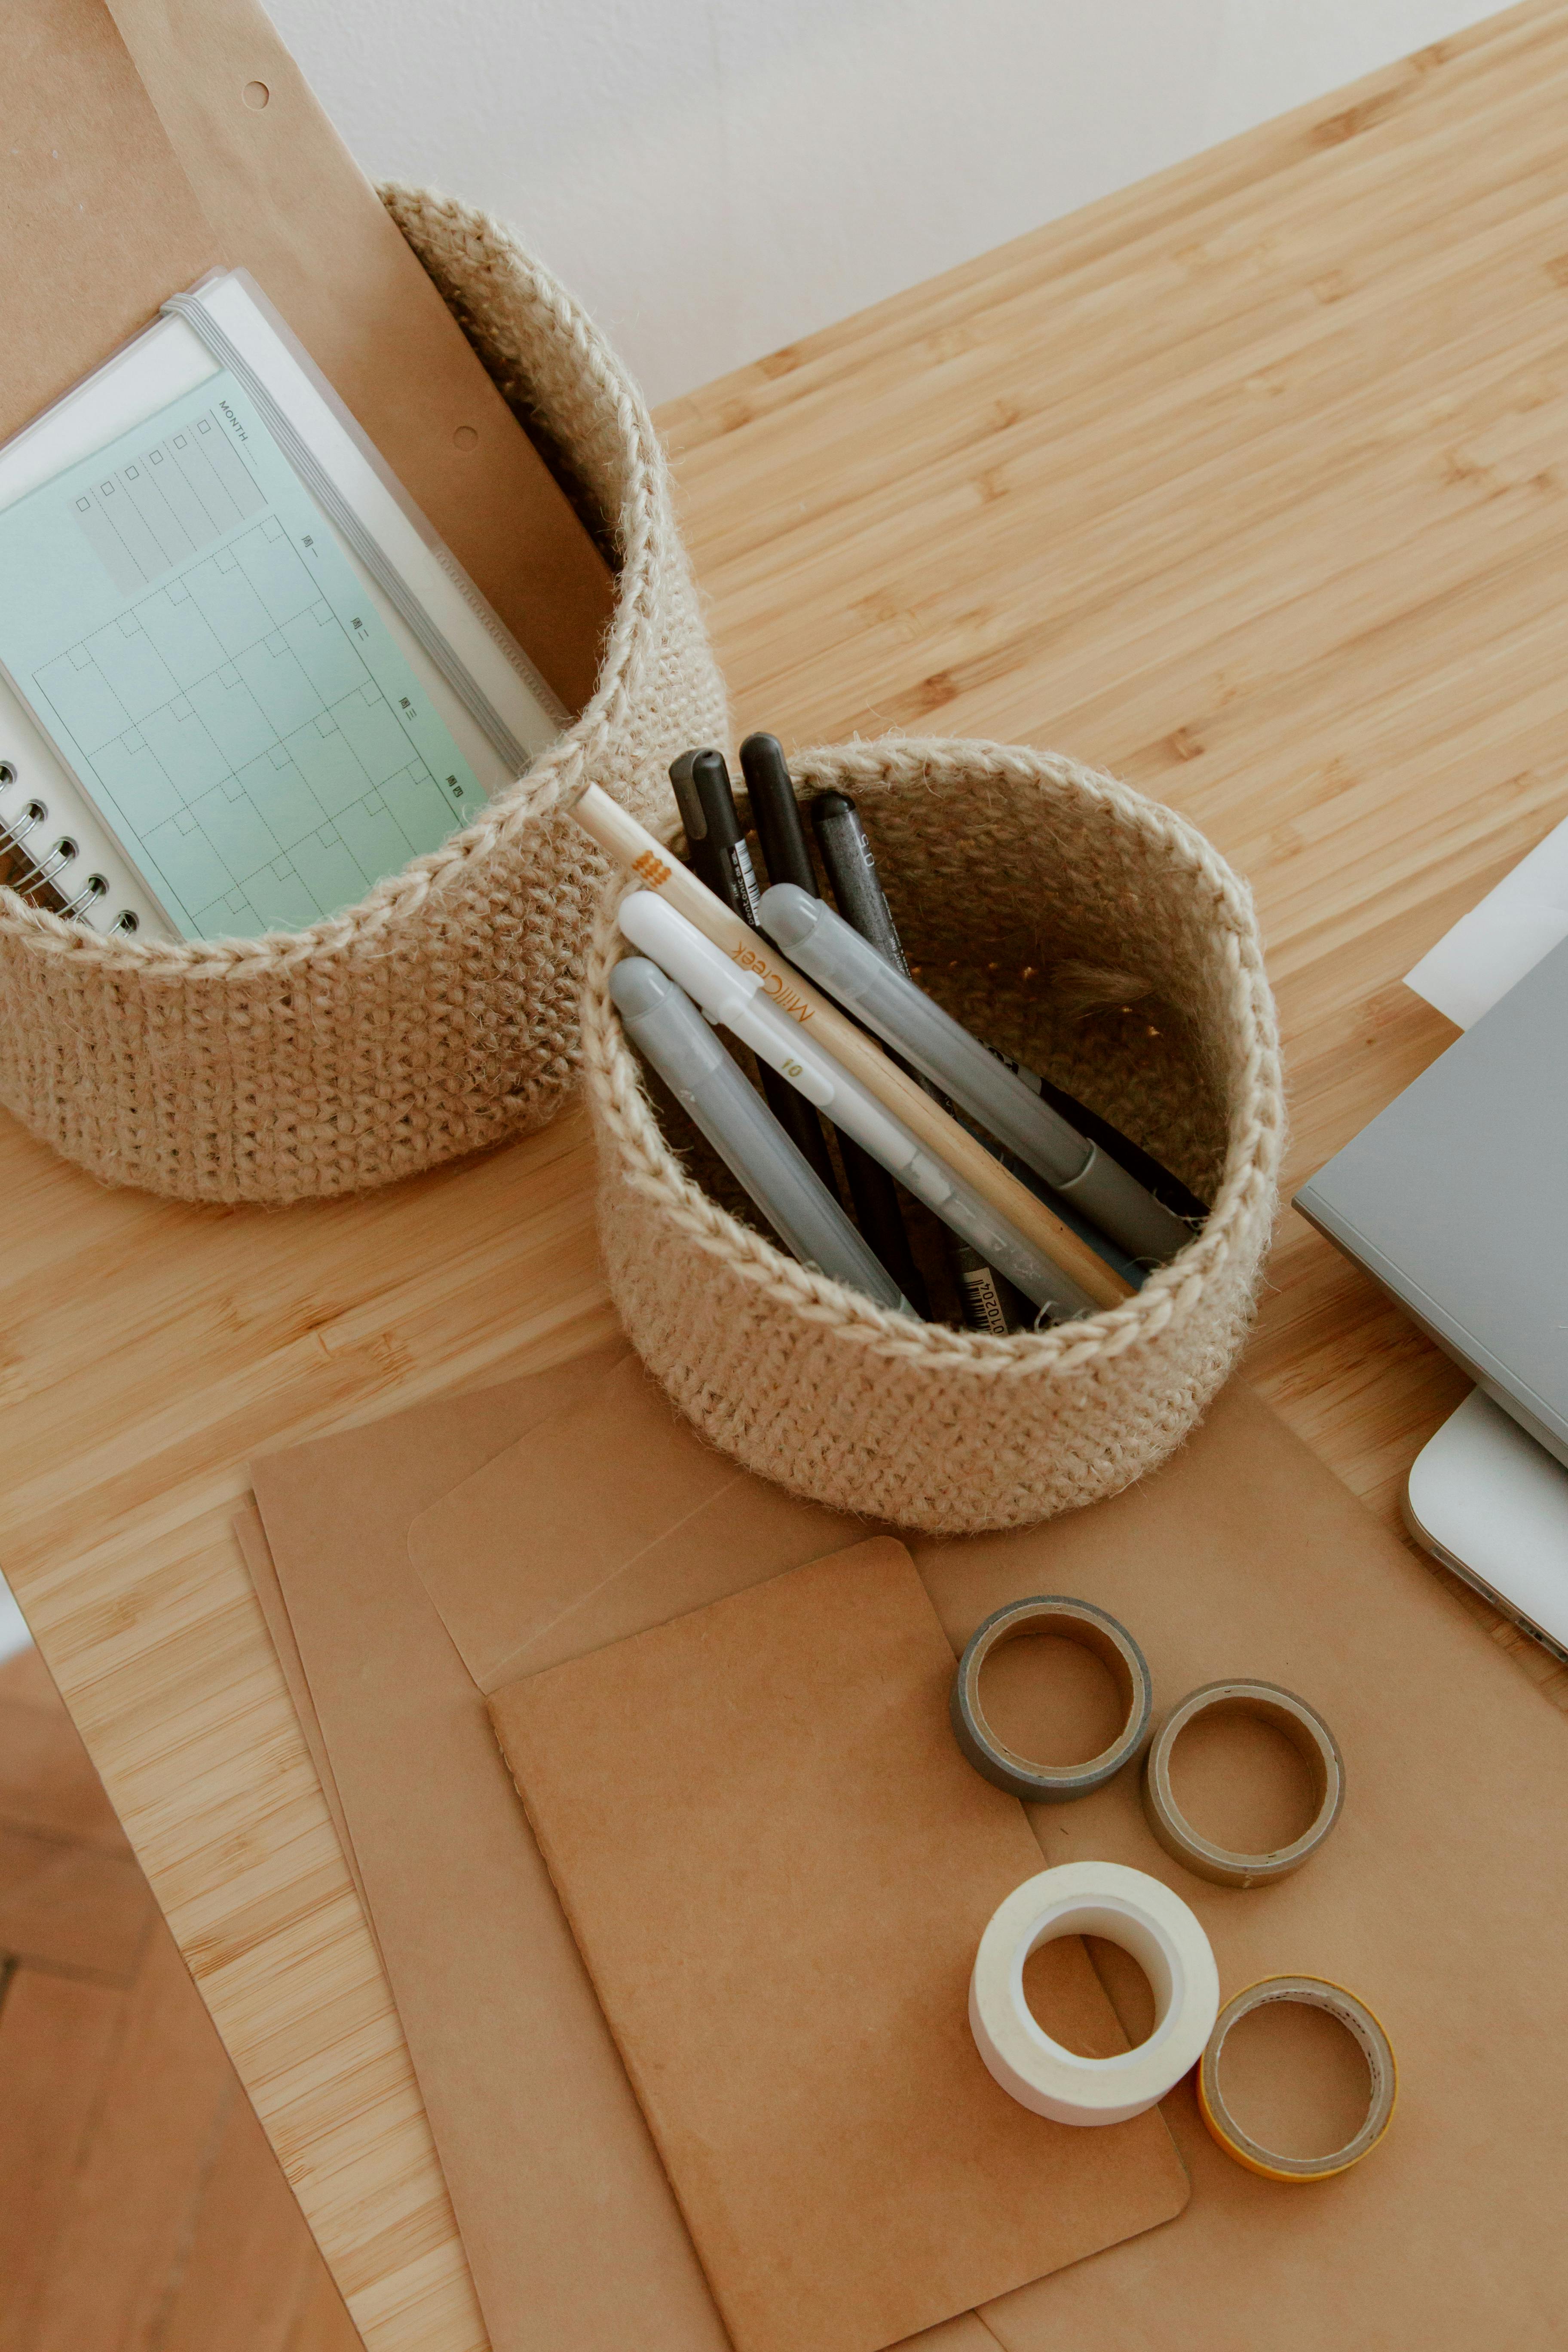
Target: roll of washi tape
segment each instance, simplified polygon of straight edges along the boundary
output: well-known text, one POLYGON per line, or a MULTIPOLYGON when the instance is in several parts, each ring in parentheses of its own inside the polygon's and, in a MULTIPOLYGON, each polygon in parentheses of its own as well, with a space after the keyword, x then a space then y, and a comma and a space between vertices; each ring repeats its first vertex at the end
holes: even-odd
POLYGON ((970 1981, 969 2017, 978 2053, 995 2082, 1019 2104, 1053 2120, 1077 2126, 1102 2126, 1127 2120, 1154 2105, 1199 2060, 1215 2021, 1219 1983, 1211 1948, 1201 1924, 1179 1896, 1148 1874, 1112 1863, 1083 1862, 1052 1867, 1024 1883, 998 1907, 982 1936, 970 1981), (1154 1993, 1155 2021, 1150 2038, 1132 2050, 1102 2059, 1081 2056, 1053 2040, 1033 2017, 1024 1995, 1024 1967, 1030 1953, 1047 1941, 1074 1934, 1096 1935, 1119 1945, 1140 1962, 1154 1993))
POLYGON ((1238 2163, 1266 2179, 1292 2183, 1328 2179, 1359 2163, 1383 2138, 1392 2118, 1397 2096, 1397 2069, 1392 2047, 1381 2022, 1357 1996, 1324 1979, 1279 1975, 1258 1981, 1235 1997, 1221 2011, 1202 2058, 1198 2080, 1199 2105, 1207 2127, 1219 2146, 1238 2163), (1322 2009, 1344 2026, 1360 2047, 1370 2073, 1367 2118, 1352 2139, 1338 2150, 1315 2158, 1296 2158, 1268 2149, 1246 2132, 1230 2113, 1219 2086, 1220 2063, 1226 2037, 1242 2018, 1271 2002, 1297 2003, 1322 2009))
POLYGON ((1100 1788, 1136 1755, 1147 1733, 1152 1708, 1152 1683, 1140 1645, 1119 1622, 1089 1602, 1063 1596, 1044 1596, 1014 1601, 993 1614, 975 1632, 963 1654, 952 1692, 950 1713, 958 1745, 974 1768, 994 1784, 1025 1801, 1064 1801, 1100 1788), (1053 1767, 1037 1764, 1009 1748, 994 1731, 985 1718, 980 1690, 981 1673, 992 1652, 1009 1642, 1033 1635, 1057 1635, 1089 1649, 1110 1668, 1125 1709, 1125 1723, 1116 1739, 1099 1755, 1077 1766, 1053 1767))
POLYGON ((1342 1807, 1345 1772, 1338 1744, 1323 1718, 1304 1701, 1279 1686, 1260 1682, 1228 1680, 1207 1685, 1191 1693, 1161 1724, 1150 1749, 1144 1777, 1144 1806, 1152 1829, 1168 1853, 1200 1876, 1221 1885, 1247 1888, 1273 1882, 1297 1870, 1330 1834, 1342 1807), (1184 1816, 1172 1790, 1172 1755, 1183 1732, 1203 1713, 1247 1714, 1278 1727, 1300 1752, 1312 1772, 1316 1811, 1309 1826, 1292 1842, 1270 1852, 1249 1853, 1227 1850, 1204 1835, 1184 1816))

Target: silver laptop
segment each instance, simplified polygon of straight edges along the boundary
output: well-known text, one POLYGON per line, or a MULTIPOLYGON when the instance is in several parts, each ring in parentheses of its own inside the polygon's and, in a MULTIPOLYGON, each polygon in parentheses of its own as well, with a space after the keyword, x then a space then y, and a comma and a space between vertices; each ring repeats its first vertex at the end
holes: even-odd
POLYGON ((1547 955, 1420 1077, 1297 1193, 1294 1205, 1323 1234, 1373 1275, 1433 1339, 1467 1370, 1484 1391, 1560 1462, 1568 1466, 1568 946, 1567 940, 1547 955))

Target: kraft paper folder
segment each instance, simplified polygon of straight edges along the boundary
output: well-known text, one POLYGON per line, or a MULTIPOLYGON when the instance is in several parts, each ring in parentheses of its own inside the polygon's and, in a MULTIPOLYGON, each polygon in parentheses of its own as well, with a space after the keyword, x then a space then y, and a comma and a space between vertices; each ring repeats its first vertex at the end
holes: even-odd
MULTIPOLYGON (((737 2352, 874 2352, 1181 2211, 1188 2186, 1163 2125, 1152 2113, 1103 2132, 1040 2126, 978 2065, 965 2014, 968 1975, 986 1920, 1041 1862, 1023 1807, 980 1780, 957 1751, 946 1721, 952 1652, 906 1549, 887 1538, 861 1543, 506 1687, 490 1706, 500 1742, 737 2352)), ((1075 2043, 1108 2054, 1127 2048, 1080 1939, 1051 1948, 1053 2015, 1069 2012, 1075 2043)))
MULTIPOLYGON (((1309 2352, 1352 2344, 1555 2346, 1568 2270, 1559 2223, 1568 2176, 1561 2118, 1568 2104, 1568 1887, 1560 1857, 1568 1792, 1568 1728, 1456 1601, 1242 1386, 1233 1385, 1172 1465, 1119 1498, 1033 1531, 910 1548, 954 1648, 1003 1601, 1039 1590, 1081 1593, 1130 1623, 1150 1656, 1158 1706, 1230 1672, 1281 1681, 1323 1708, 1346 1753, 1348 1803, 1331 1841, 1303 1872, 1273 1889, 1230 1893, 1190 1878, 1154 1844, 1130 1780, 1034 1820, 1052 1860, 1100 1854, 1160 1875, 1194 1906, 1213 1937, 1226 1995, 1268 1972, 1314 1971, 1350 1984, 1379 2009, 1401 2059, 1401 2106, 1387 2142, 1360 2170, 1319 2189, 1283 2189, 1241 2171, 1207 2139, 1186 2085, 1162 2107, 1194 2183, 1181 2216, 930 2333, 920 2352, 1309 2352)), ((716 2312, 486 1722, 483 1698, 440 1626, 506 1681, 657 1622, 717 1597, 738 1580, 711 1526, 713 1479, 758 1486, 711 1455, 671 1482, 668 1448, 690 1434, 646 1381, 594 1401, 614 1358, 603 1353, 483 1393, 443 1401, 255 1465, 272 1552, 253 1528, 250 1557, 280 1589, 494 2341, 500 2352, 722 2346, 716 2312), (607 1489, 622 1498, 625 1552, 569 1534, 574 1507, 585 1536, 607 1489), (684 1526, 669 1542, 637 1523, 638 1492, 684 1526)), ((763 1488, 771 1532, 745 1572, 751 1581, 854 1542, 865 1529, 763 1488)))
POLYGON ((586 530, 377 197, 345 152, 256 0, 28 0, 6 18, 6 168, 0 205, 6 249, 0 294, 0 439, 8 437, 154 318, 163 300, 219 265, 248 268, 418 505, 572 711, 590 697, 612 597, 609 575, 586 530))

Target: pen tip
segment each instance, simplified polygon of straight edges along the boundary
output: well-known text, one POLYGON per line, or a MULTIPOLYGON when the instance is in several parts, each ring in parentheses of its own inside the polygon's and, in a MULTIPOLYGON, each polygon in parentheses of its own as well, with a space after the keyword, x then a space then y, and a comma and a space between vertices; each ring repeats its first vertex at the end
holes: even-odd
POLYGON ((811 813, 814 824, 820 824, 826 821, 857 814, 857 804, 851 796, 835 788, 830 788, 817 795, 811 804, 811 813))

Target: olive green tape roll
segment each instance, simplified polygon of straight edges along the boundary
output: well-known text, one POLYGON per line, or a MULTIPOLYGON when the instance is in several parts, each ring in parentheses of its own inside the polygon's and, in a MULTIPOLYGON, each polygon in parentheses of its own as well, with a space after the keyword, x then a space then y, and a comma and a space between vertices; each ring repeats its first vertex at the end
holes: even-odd
POLYGON ((1260 1980, 1236 1996, 1219 2013, 1198 2069, 1198 2099, 1204 2120, 1217 2144, 1236 2161, 1259 2176, 1285 2183, 1303 2183, 1333 2178, 1361 2161, 1382 2139, 1392 2118, 1397 2098, 1397 2070, 1392 2045, 1380 2021, 1359 1998, 1329 1980, 1311 1977, 1278 1976, 1260 1980), (1229 2113, 1219 2085, 1220 2062, 1226 2036, 1241 2019, 1270 2002, 1296 2003, 1323 2010, 1345 2027, 1360 2047, 1369 2070, 1369 2099, 1366 2118, 1353 2137, 1342 2148, 1317 2158, 1297 2158, 1271 2151, 1251 2137, 1229 2113))
POLYGON ((963 1654, 951 1697, 950 1714, 957 1743, 973 1766, 993 1783, 1025 1801, 1065 1801, 1100 1788, 1137 1754, 1146 1735, 1152 1710, 1152 1684, 1144 1655, 1130 1633, 1113 1617, 1088 1602, 1065 1596, 1046 1596, 1017 1601, 996 1612, 977 1629, 963 1654), (1075 1642, 1101 1658, 1114 1675, 1127 1714, 1123 1730, 1101 1754, 1079 1765, 1055 1768, 1037 1764, 1009 1748, 988 1726, 980 1694, 981 1671, 992 1652, 1008 1642, 1033 1635, 1053 1635, 1075 1642))
POLYGON ((1305 1702, 1279 1686, 1259 1682, 1227 1680, 1196 1689, 1164 1718, 1150 1748, 1144 1778, 1144 1806, 1152 1829, 1167 1853, 1200 1876, 1218 1885, 1244 1888, 1271 1883, 1294 1872, 1324 1842, 1338 1818, 1344 1795, 1344 1769, 1338 1745, 1325 1721, 1305 1702), (1242 1713, 1265 1721, 1281 1731, 1306 1760, 1313 1775, 1316 1811, 1309 1827, 1289 1844, 1264 1853, 1241 1853, 1223 1848, 1196 1830, 1183 1815, 1172 1790, 1171 1761, 1177 1739, 1198 1715, 1211 1712, 1242 1713))

